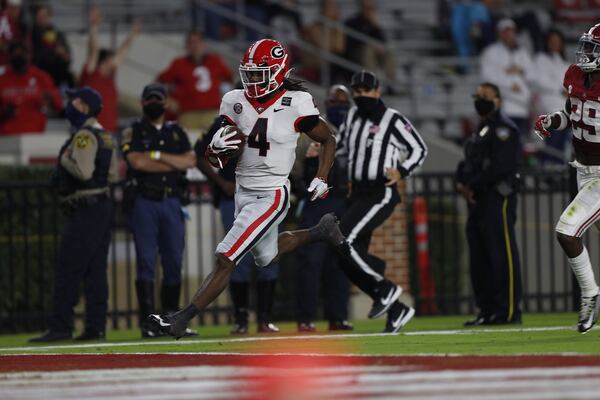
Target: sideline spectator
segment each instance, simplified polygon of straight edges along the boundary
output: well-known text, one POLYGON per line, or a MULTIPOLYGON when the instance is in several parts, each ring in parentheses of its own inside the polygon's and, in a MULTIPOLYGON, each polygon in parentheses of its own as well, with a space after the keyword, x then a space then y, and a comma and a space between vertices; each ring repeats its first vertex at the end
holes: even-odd
POLYGON ((166 70, 160 73, 157 80, 169 86, 170 92, 170 111, 178 115, 179 122, 185 129, 199 129, 206 131, 211 125, 218 112, 222 92, 226 92, 231 88, 232 72, 219 55, 206 52, 206 45, 203 36, 200 32, 193 31, 186 34, 186 45, 187 55, 174 59, 166 70))
POLYGON ((528 52, 517 44, 516 25, 512 19, 502 19, 497 26, 499 40, 485 49, 480 58, 482 80, 490 82, 498 86, 503 96, 503 111, 517 126, 522 135, 527 135, 530 131, 529 119, 531 104, 531 94, 530 83, 533 79, 534 71, 534 65, 528 52))
MULTIPOLYGON (((279 328, 273 323, 271 312, 275 296, 275 289, 280 267, 276 262, 264 267, 257 267, 253 255, 248 253, 241 259, 232 273, 229 285, 229 290, 234 310, 234 322, 231 330, 231 334, 248 334, 249 300, 249 291, 251 275, 255 269, 256 275, 256 305, 257 333, 274 333, 279 332, 279 328)), ((205 157, 207 149, 214 135, 222 125, 222 121, 219 116, 214 122, 207 134, 197 141, 194 147, 196 154, 198 168, 213 184, 213 197, 215 204, 220 209, 221 221, 226 232, 232 228, 234 221, 235 201, 234 197, 235 187, 235 171, 238 160, 231 160, 216 172, 205 157)))
MULTIPOLYGON (((229 18, 225 15, 232 15, 238 12, 238 3, 243 3, 243 13, 245 17, 253 21, 262 25, 267 25, 269 17, 268 5, 265 0, 246 0, 242 2, 231 0, 192 0, 192 26, 196 29, 203 27, 207 38, 214 40, 223 40, 234 36, 236 29, 240 29, 240 25, 235 19, 229 18), (226 10, 225 14, 211 10, 206 5, 216 6, 226 10)), ((261 30, 257 30, 252 27, 245 28, 245 38, 249 41, 255 41, 265 36, 261 30)))
POLYGON ((67 89, 74 86, 74 80, 73 75, 69 69, 71 61, 71 54, 69 46, 63 33, 57 29, 52 23, 52 10, 48 4, 35 6, 32 34, 33 64, 50 74, 56 86, 63 92, 67 89))
POLYGON ((115 52, 111 50, 103 48, 98 49, 98 27, 102 20, 101 10, 95 7, 90 10, 89 19, 89 35, 87 57, 80 78, 80 85, 86 85, 95 89, 102 95, 104 106, 102 111, 98 118, 99 123, 108 131, 113 133, 117 131, 118 111, 118 94, 115 81, 116 77, 117 69, 124 60, 134 40, 142 28, 139 21, 134 21, 128 35, 115 52))
POLYGON ((360 12, 345 22, 346 26, 374 39, 380 43, 376 44, 366 43, 350 35, 347 37, 346 50, 346 58, 365 67, 365 69, 373 71, 382 71, 386 78, 393 82, 396 81, 396 65, 393 52, 386 48, 385 44, 386 40, 383 31, 379 25, 376 6, 376 0, 359 0, 360 12))
MULTIPOLYGON (((316 20, 304 29, 304 36, 307 41, 314 46, 339 57, 343 57, 346 52, 346 36, 342 30, 329 25, 320 20, 316 20)), ((318 80, 321 72, 321 66, 322 60, 319 53, 311 52, 303 55, 302 60, 303 76, 312 80, 318 80)), ((334 23, 339 21, 341 15, 337 0, 323 0, 321 4, 320 15, 334 23)), ((340 81, 344 80, 344 71, 332 64, 330 73, 332 81, 340 81)))
POLYGON ((23 18, 22 7, 22 0, 0 0, 0 65, 5 65, 8 61, 8 49, 11 42, 26 42, 26 36, 27 28, 23 18))
POLYGON ((45 72, 34 66, 30 65, 25 44, 14 41, 9 48, 9 57, 8 64, 0 74, 0 134, 41 133, 45 131, 47 120, 46 110, 51 106, 56 112, 63 109, 63 101, 50 76, 45 72))
POLYGON ((481 43, 484 26, 491 21, 491 17, 487 8, 483 3, 476 0, 468 0, 464 1, 457 1, 452 4, 451 11, 451 28, 452 34, 458 55, 462 57, 469 57, 479 53, 479 43, 481 43))
MULTIPOLYGON (((297 328, 299 332, 312 332, 316 330, 313 322, 317 319, 318 299, 322 286, 324 297, 324 314, 329 323, 329 330, 352 330, 353 326, 347 321, 350 290, 349 281, 340 267, 336 252, 326 243, 319 242, 305 245, 297 251, 296 289, 297 301, 297 328)), ((344 157, 337 157, 331 170, 328 180, 332 187, 327 198, 317 202, 310 202, 306 190, 306 183, 313 177, 318 166, 319 146, 303 135, 298 144, 296 162, 292 171, 295 187, 302 188, 296 190, 301 199, 298 208, 301 212, 299 224, 300 229, 312 226, 320 220, 323 215, 334 211, 339 216, 344 213, 348 189, 346 165, 347 161, 344 157)), ((338 130, 344 120, 351 106, 351 94, 344 85, 335 85, 330 88, 326 102, 326 114, 328 122, 338 130)))
MULTIPOLYGON (((537 54, 535 61, 536 72, 535 77, 535 84, 540 104, 540 109, 545 110, 560 110, 564 108, 567 94, 562 86, 562 82, 566 71, 569 66, 569 62, 565 59, 564 36, 559 30, 552 29, 546 34, 545 50, 537 54)), ((563 163, 565 159, 564 154, 566 146, 570 138, 570 129, 566 128, 564 131, 555 132, 545 140, 546 145, 555 150, 554 154, 549 155, 545 160, 563 163), (563 157, 559 156, 563 153, 563 157)))

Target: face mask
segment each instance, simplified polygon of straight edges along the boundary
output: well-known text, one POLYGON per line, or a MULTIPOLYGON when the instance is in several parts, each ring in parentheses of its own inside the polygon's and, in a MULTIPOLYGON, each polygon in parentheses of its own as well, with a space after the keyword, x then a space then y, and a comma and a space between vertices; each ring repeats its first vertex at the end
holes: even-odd
POLYGON ((81 128, 89 117, 88 115, 81 112, 74 107, 70 100, 65 108, 65 113, 66 117, 74 128, 78 129, 81 128))
POLYGON ((346 105, 337 105, 333 106, 329 106, 326 110, 327 119, 331 124, 337 128, 339 128, 344 121, 348 111, 349 107, 346 105))
POLYGON ((474 101, 474 106, 477 112, 480 116, 485 116, 491 113, 494 109, 495 105, 493 101, 482 98, 476 98, 474 101))
POLYGON ((360 114, 365 115, 369 115, 374 111, 378 104, 379 100, 378 98, 362 96, 358 96, 353 98, 360 114))
POLYGON ((151 120, 153 120, 157 119, 164 114, 165 110, 165 105, 161 103, 153 102, 146 104, 143 107, 143 113, 151 120))
POLYGON ((12 56, 9 60, 10 66, 11 64, 12 69, 19 73, 21 73, 25 71, 27 64, 27 60, 25 56, 20 54, 19 54, 12 56))

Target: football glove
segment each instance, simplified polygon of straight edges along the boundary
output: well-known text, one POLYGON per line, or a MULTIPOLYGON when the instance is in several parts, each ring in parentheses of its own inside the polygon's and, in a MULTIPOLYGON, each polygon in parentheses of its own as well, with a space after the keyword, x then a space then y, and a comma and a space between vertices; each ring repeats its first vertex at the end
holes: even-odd
POLYGON ((213 153, 218 155, 233 150, 237 150, 242 140, 236 139, 231 139, 238 134, 234 131, 224 136, 220 136, 226 127, 222 127, 215 133, 209 145, 209 147, 213 153))
POLYGON ((207 147, 205 153, 205 157, 207 160, 213 167, 221 169, 227 164, 228 160, 228 159, 225 155, 221 154, 217 154, 212 151, 210 147, 207 147))
POLYGON ((310 193, 312 193, 310 200, 313 201, 319 198, 326 198, 330 188, 327 183, 323 178, 319 177, 315 177, 311 182, 307 190, 310 193))
POLYGON ((542 140, 551 136, 551 134, 548 130, 551 124, 551 115, 539 115, 535 123, 534 133, 542 140))

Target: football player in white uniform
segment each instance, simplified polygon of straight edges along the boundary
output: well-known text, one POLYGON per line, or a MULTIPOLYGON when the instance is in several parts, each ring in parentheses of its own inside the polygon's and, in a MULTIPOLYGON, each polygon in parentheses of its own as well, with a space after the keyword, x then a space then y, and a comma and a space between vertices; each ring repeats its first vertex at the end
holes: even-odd
POLYGON ((236 169, 235 218, 233 226, 216 248, 216 267, 205 279, 188 306, 173 315, 150 315, 149 320, 164 333, 179 338, 183 336, 188 322, 211 303, 226 287, 235 264, 250 250, 258 266, 264 267, 276 260, 280 255, 291 251, 305 243, 316 240, 326 240, 336 247, 346 242, 332 213, 325 215, 317 225, 309 229, 279 233, 278 226, 286 216, 289 204, 289 184, 288 177, 295 159, 295 150, 299 133, 304 132, 314 141, 320 143, 322 147, 317 175, 307 187, 313 201, 326 195, 328 191, 327 178, 334 159, 336 143, 334 134, 322 119, 312 97, 299 83, 288 78, 290 72, 287 52, 279 42, 271 39, 262 39, 252 44, 245 53, 239 68, 244 89, 231 91, 224 95, 219 110, 225 126, 216 132, 207 151, 207 159, 215 166, 222 166, 233 151, 239 151, 238 146, 243 146, 236 169), (227 125, 236 126, 246 137, 245 141, 237 139, 238 131, 229 132, 227 125))

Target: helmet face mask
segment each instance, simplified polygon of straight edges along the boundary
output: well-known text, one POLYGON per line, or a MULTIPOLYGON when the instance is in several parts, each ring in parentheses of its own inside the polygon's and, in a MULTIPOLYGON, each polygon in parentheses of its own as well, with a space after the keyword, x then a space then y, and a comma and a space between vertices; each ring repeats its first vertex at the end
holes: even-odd
POLYGON ((577 61, 577 66, 581 68, 583 71, 588 73, 600 70, 600 23, 590 29, 590 31, 582 35, 579 41, 578 48, 576 53, 577 61))
POLYGON ((258 98, 273 92, 282 86, 284 80, 287 76, 288 69, 287 62, 287 53, 280 43, 271 39, 264 39, 252 44, 245 53, 239 68, 241 81, 247 96, 251 98, 258 98))

